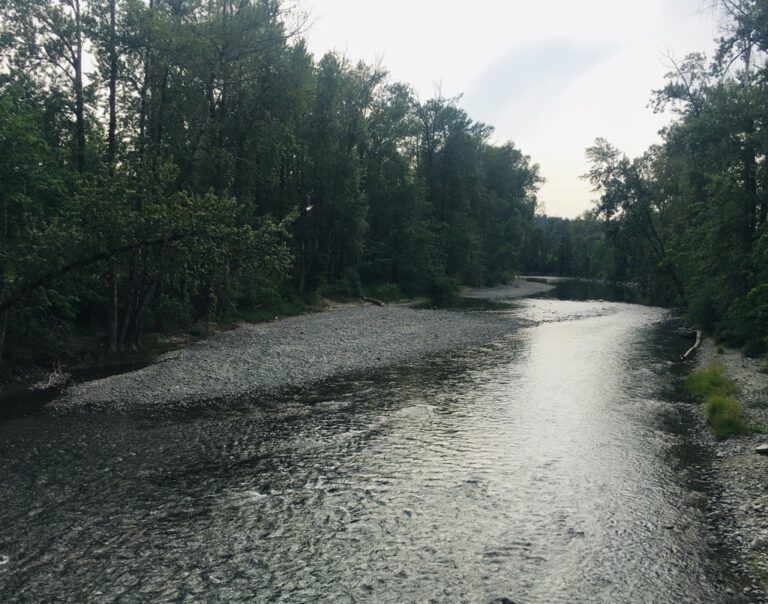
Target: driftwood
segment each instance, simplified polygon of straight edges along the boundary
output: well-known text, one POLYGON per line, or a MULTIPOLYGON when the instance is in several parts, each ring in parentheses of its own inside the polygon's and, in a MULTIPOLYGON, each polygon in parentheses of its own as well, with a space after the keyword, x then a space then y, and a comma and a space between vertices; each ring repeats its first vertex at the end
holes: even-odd
POLYGON ((381 307, 385 306, 385 303, 380 300, 363 296, 359 297, 364 301, 374 304, 381 307))
POLYGON ((693 352, 701 346, 703 338, 703 334, 701 330, 696 330, 696 340, 693 346, 687 350, 685 354, 681 356, 681 361, 685 361, 693 352))
POLYGON ((55 366, 49 375, 47 381, 42 380, 31 387, 32 390, 43 391, 54 389, 61 388, 69 384, 72 380, 71 375, 65 372, 61 366, 55 366))

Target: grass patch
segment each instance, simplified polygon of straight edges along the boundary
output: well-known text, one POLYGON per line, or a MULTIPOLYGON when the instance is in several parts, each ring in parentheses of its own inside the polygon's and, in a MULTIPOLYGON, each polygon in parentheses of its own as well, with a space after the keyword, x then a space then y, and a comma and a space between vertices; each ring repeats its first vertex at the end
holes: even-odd
POLYGON ((768 573, 761 559, 755 553, 751 553, 746 563, 747 568, 752 575, 760 581, 763 586, 768 586, 768 573))
POLYGON ((723 440, 736 435, 745 434, 751 432, 750 428, 744 421, 742 415, 742 409, 740 403, 732 397, 717 394, 713 394, 706 399, 705 406, 705 415, 715 434, 716 438, 723 440))
POLYGON ((725 375, 725 367, 720 363, 712 363, 705 368, 689 375, 685 380, 684 385, 687 392, 696 400, 704 402, 704 413, 716 437, 720 440, 726 439, 732 436, 749 433, 754 430, 744 421, 742 408, 740 404, 732 395, 736 393, 736 384, 725 375))
POLYGON ((736 390, 735 383, 725 375, 725 366, 721 363, 712 363, 704 369, 691 373, 685 380, 684 385, 687 392, 694 398, 701 401, 706 400, 709 396, 717 394, 718 395, 729 396, 735 394, 736 390))

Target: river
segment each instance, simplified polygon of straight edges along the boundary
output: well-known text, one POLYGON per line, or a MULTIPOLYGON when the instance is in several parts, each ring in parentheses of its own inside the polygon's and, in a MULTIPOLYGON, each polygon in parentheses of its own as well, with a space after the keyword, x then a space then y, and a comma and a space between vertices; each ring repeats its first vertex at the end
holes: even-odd
POLYGON ((518 301, 508 311, 536 323, 484 346, 355 377, 345 377, 284 398, 165 416, 54 415, 43 412, 0 422, 0 602, 266 601, 287 602, 742 602, 740 578, 729 571, 729 552, 707 544, 708 452, 695 443, 689 408, 673 400, 680 367, 675 360, 685 345, 669 328, 669 311, 622 302, 559 300, 557 295, 518 301))

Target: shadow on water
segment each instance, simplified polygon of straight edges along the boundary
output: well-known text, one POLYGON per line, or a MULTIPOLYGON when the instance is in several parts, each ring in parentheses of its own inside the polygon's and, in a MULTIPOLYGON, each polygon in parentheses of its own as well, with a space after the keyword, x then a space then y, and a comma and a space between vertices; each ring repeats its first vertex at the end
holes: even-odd
MULTIPOLYGON (((42 414, 46 412, 46 405, 59 396, 66 386, 60 386, 41 388, 27 385, 14 385, 6 388, 0 392, 0 423, 11 420, 42 414)), ((148 357, 138 361, 124 362, 68 369, 69 384, 86 382, 137 370, 147 366, 152 359, 148 357)))
POLYGON ((526 277, 526 280, 554 285, 555 289, 538 295, 537 297, 549 298, 567 301, 572 301, 576 300, 585 301, 589 300, 619 302, 635 304, 652 304, 651 300, 642 296, 639 290, 635 287, 625 284, 594 280, 551 277, 526 277))
POLYGON ((419 310, 430 310, 435 309, 458 310, 483 311, 506 311, 510 309, 511 304, 509 301, 497 300, 492 300, 484 298, 466 297, 456 295, 437 302, 429 301, 418 304, 413 307, 419 310))

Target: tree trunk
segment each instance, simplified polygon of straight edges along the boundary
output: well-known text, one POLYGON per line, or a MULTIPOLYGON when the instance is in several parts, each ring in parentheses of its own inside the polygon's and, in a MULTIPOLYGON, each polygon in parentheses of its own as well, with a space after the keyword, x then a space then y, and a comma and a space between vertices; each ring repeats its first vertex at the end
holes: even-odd
MULTIPOLYGON (((148 96, 151 65, 151 49, 147 48, 144 55, 143 68, 144 72, 143 75, 141 88, 139 94, 140 103, 139 110, 139 119, 138 148, 140 157, 143 156, 147 141, 146 139, 147 127, 148 103, 147 94, 148 96)), ((148 8, 151 14, 154 7, 154 0, 149 0, 148 8)))
POLYGON ((157 111, 154 137, 153 144, 156 158, 159 159, 161 153, 161 149, 164 130, 164 124, 167 99, 167 89, 169 74, 169 66, 165 65, 159 93, 159 105, 157 111))
MULTIPOLYGON (((108 51, 110 64, 109 71, 108 125, 107 142, 107 161, 110 172, 114 173, 117 149, 116 142, 116 93, 118 74, 118 59, 116 43, 116 0, 109 0, 109 17, 110 21, 109 42, 109 47, 108 51)), ((110 352, 116 352, 118 347, 118 307, 117 268, 115 258, 111 257, 107 264, 108 331, 108 343, 110 352)))
POLYGON ((73 4, 76 31, 75 52, 73 63, 75 75, 74 81, 75 103, 75 146, 76 166, 79 172, 83 173, 86 167, 85 146, 85 128, 83 78, 83 68, 82 64, 83 52, 82 26, 79 0, 75 0, 73 4))
POLYGON ((141 340, 144 329, 144 324, 151 301, 157 289, 159 282, 159 276, 152 280, 141 298, 131 332, 130 337, 130 345, 132 349, 138 349, 141 344, 141 340))
POLYGON ((111 169, 114 165, 116 160, 116 93, 118 74, 118 57, 116 43, 116 0, 109 0, 110 23, 109 42, 109 59, 110 63, 109 72, 109 98, 108 102, 109 106, 107 152, 107 162, 111 169))
POLYGON ((0 315, 0 367, 4 361, 2 356, 3 352, 7 321, 10 310, 4 310, 0 315))
POLYGON ((116 352, 118 348, 118 298, 116 262, 112 257, 107 264, 107 282, 108 304, 108 340, 110 352, 116 352))

